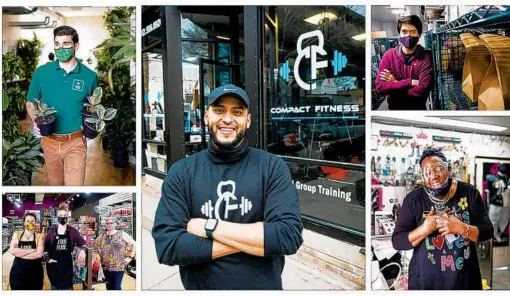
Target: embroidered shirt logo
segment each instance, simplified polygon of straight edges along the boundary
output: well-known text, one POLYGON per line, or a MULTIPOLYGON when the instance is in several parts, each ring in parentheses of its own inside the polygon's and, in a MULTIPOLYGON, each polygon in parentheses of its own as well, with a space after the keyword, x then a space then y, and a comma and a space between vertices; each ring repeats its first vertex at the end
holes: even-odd
POLYGON ((241 211, 241 215, 243 216, 252 209, 252 205, 251 201, 243 196, 240 200, 236 197, 235 192, 235 186, 236 186, 234 181, 228 180, 230 181, 223 181, 218 183, 217 190, 218 198, 213 207, 212 200, 208 200, 201 208, 202 214, 209 218, 215 218, 219 220, 226 220, 229 216, 229 212, 234 211, 241 211), (223 213, 220 212, 220 208, 223 203, 225 203, 225 205, 223 213), (222 193, 223 186, 227 186, 227 189, 228 190, 222 193), (232 201, 238 201, 238 203, 233 204, 232 201), (230 189, 231 187, 231 191, 227 191, 230 189))
POLYGON ((72 89, 76 91, 83 91, 84 87, 84 82, 83 80, 75 79, 74 78, 72 85, 72 89))

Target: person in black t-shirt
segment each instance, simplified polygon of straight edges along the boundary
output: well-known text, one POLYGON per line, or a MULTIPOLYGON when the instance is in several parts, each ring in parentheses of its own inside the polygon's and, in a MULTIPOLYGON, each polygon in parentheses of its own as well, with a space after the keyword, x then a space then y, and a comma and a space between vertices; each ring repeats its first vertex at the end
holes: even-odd
POLYGON ((478 190, 471 185, 451 178, 451 174, 446 157, 437 149, 431 148, 424 151, 419 163, 422 171, 424 186, 414 190, 407 195, 403 203, 392 238, 393 247, 397 250, 407 250, 414 249, 409 268, 409 290, 482 290, 481 274, 474 242, 490 240, 493 234, 493 227, 489 218, 478 190))

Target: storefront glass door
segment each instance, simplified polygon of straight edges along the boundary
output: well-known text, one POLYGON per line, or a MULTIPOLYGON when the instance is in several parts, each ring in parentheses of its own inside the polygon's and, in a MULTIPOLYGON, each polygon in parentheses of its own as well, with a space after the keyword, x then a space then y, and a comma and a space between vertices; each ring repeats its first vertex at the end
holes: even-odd
POLYGON ((206 148, 209 137, 208 130, 204 120, 205 111, 207 107, 209 95, 215 88, 225 85, 232 84, 236 85, 239 84, 235 80, 235 74, 239 69, 239 65, 234 65, 208 59, 200 59, 199 64, 199 68, 200 90, 204 90, 199 92, 200 98, 200 115, 199 128, 191 129, 190 132, 190 143, 201 143, 196 145, 197 152, 206 148))

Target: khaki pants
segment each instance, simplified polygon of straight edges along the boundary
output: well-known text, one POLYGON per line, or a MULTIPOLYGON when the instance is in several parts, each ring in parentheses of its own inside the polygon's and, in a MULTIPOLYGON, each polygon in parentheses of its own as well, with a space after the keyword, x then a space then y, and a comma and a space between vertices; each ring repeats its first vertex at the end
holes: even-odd
POLYGON ((44 136, 41 141, 41 146, 43 150, 49 185, 54 186, 62 185, 77 186, 83 186, 85 177, 87 148, 86 138, 82 137, 63 142, 57 141, 44 136))

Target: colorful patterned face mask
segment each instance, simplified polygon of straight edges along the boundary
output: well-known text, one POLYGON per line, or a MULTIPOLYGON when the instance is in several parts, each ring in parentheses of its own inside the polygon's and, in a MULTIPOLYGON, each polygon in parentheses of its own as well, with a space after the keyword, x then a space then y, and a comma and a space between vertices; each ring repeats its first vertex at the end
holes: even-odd
POLYGON ((35 228, 35 222, 29 221, 25 221, 24 224, 25 228, 30 231, 33 231, 35 228))

